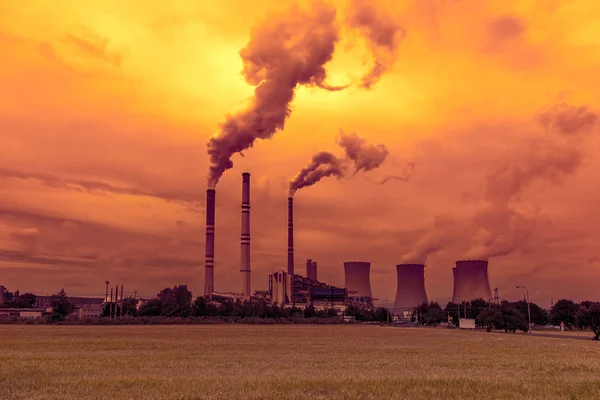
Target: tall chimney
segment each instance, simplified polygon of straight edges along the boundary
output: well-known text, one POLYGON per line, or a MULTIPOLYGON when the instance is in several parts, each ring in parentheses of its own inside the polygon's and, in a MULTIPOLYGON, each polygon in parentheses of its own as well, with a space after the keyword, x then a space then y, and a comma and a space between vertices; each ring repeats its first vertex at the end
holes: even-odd
POLYGON ((240 271, 242 275, 242 293, 245 298, 249 298, 251 293, 250 269, 250 174, 245 171, 242 175, 242 202, 241 243, 241 254, 240 271))
POLYGON ((287 271, 289 275, 294 275, 294 255, 293 232, 293 197, 289 196, 288 199, 288 254, 287 271))
POLYGON ((205 270, 204 295, 207 296, 211 294, 214 290, 214 246, 215 212, 215 189, 208 189, 206 192, 207 196, 206 205, 206 225, 205 270))

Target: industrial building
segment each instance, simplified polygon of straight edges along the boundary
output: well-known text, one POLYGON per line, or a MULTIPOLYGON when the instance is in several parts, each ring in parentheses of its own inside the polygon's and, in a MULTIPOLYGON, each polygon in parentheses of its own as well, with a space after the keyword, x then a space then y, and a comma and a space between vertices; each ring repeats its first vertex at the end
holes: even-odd
POLYGON ((455 303, 459 303, 481 298, 489 302, 492 298, 488 275, 488 261, 480 260, 464 260, 462 261, 456 261, 456 265, 453 269, 454 285, 452 301, 455 303))
POLYGON ((411 310, 421 304, 429 302, 428 300, 425 288, 425 275, 424 277, 425 266, 421 264, 400 264, 396 266, 397 274, 397 287, 393 310, 397 312, 411 310))
POLYGON ((100 318, 103 312, 104 308, 104 304, 100 303, 87 303, 79 306, 75 312, 78 319, 93 319, 100 318))
POLYGON ((347 299, 347 292, 345 288, 339 288, 299 275, 291 275, 283 270, 274 273, 269 276, 269 290, 272 304, 281 305, 285 305, 289 304, 298 305, 313 303, 319 304, 324 303, 334 305, 345 304, 347 299))
POLYGON ((307 260, 306 269, 306 277, 314 281, 317 281, 317 263, 314 261, 310 259, 307 260))

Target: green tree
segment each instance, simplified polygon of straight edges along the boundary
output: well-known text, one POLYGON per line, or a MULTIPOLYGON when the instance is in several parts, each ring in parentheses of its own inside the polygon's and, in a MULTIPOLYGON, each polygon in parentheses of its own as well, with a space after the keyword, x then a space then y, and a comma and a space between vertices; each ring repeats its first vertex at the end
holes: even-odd
POLYGON ((205 298, 200 296, 198 297, 197 297, 192 306, 193 315, 198 316, 206 316, 207 307, 205 298))
POLYGON ((479 326, 485 326, 489 333, 493 329, 503 329, 503 316, 501 311, 496 307, 491 307, 491 306, 480 311, 476 320, 479 326))
POLYGON ((528 331, 528 323, 526 317, 520 312, 516 308, 512 303, 504 302, 501 306, 501 312, 503 324, 502 323, 503 327, 506 332, 515 332, 519 330, 526 332, 528 331))
MULTIPOLYGON (((543 326, 548 325, 549 321, 549 316, 548 312, 535 303, 531 302, 529 304, 532 324, 539 326, 543 326)), ((515 307, 525 316, 529 315, 528 314, 528 305, 525 300, 521 300, 514 303, 515 307)))
POLYGON ((188 290, 187 285, 179 285, 172 288, 166 288, 157 294, 157 298, 161 304, 161 315, 169 317, 186 317, 190 315, 191 311, 192 295, 191 291, 188 290))
POLYGON ((552 324, 556 326, 562 322, 569 327, 574 326, 576 322, 576 315, 579 310, 579 306, 571 300, 561 299, 552 306, 550 313, 550 319, 552 324))
POLYGON ((432 302, 429 306, 429 308, 423 319, 427 325, 436 326, 447 319, 447 315, 444 312, 441 307, 438 303, 434 303, 432 302))
POLYGON ((304 317, 307 318, 312 318, 316 316, 316 314, 315 307, 311 304, 310 304, 306 306, 303 312, 304 317))
POLYGON ((577 324, 580 328, 585 329, 591 329, 595 335, 594 340, 600 340, 600 303, 596 302, 584 302, 580 307, 576 315, 577 324))
POLYGON ((72 303, 69 298, 64 289, 62 289, 58 294, 51 296, 50 303, 52 310, 50 317, 53 322, 62 320, 72 312, 74 308, 72 303))
POLYGON ((155 298, 156 299, 151 299, 143 303, 140 307, 138 311, 138 316, 160 316, 162 312, 162 304, 159 299, 155 298))

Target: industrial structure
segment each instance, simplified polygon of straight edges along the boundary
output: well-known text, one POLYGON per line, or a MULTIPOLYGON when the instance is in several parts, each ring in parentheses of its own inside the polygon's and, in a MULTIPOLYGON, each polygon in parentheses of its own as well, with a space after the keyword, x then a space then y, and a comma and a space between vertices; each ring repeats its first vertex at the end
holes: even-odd
POLYGON ((293 197, 289 196, 288 199, 288 246, 287 273, 290 275, 294 275, 294 251, 293 228, 293 197))
POLYGON ((350 262, 344 262, 345 282, 345 287, 348 291, 349 297, 360 298, 372 298, 370 279, 370 270, 371 262, 355 261, 350 262))
POLYGON ((400 264, 396 266, 397 274, 397 290, 393 309, 396 311, 405 311, 410 310, 424 303, 428 303, 428 300, 425 288, 425 275, 424 277, 425 266, 421 264, 400 264))
POLYGON ((205 252, 205 270, 204 291, 204 295, 207 296, 211 294, 214 290, 214 245, 215 223, 215 209, 216 205, 215 201, 216 193, 215 189, 207 189, 206 194, 207 195, 206 202, 206 229, 205 252))
POLYGON ((488 275, 488 261, 480 260, 465 260, 463 261, 456 261, 456 265, 453 269, 454 285, 452 301, 455 303, 459 303, 481 298, 489 302, 492 298, 488 275))
POLYGON ((290 304, 294 306, 301 307, 310 303, 314 304, 325 303, 333 305, 345 304, 347 297, 347 289, 335 287, 300 275, 291 275, 282 270, 274 273, 269 276, 269 290, 272 304, 283 306, 290 304))
POLYGON ((245 299, 249 299, 251 293, 250 248, 250 174, 245 171, 242 175, 242 210, 241 233, 241 253, 240 270, 242 277, 242 294, 245 299))
POLYGON ((314 260, 308 259, 306 265, 306 277, 314 281, 317 281, 317 264, 314 260))

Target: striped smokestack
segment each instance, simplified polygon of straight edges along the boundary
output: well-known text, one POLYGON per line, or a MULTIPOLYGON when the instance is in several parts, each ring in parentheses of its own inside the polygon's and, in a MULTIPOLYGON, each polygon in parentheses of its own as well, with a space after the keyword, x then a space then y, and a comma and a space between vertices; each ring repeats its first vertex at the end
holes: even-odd
POLYGON ((206 235, 205 266, 204 294, 205 296, 210 295, 214 290, 214 240, 215 218, 215 189, 207 189, 206 212, 206 235))
POLYGON ((289 275, 294 275, 294 255, 293 232, 293 197, 289 196, 288 199, 288 254, 287 271, 289 275))
POLYGON ((242 275, 242 293, 245 298, 249 298, 251 293, 250 269, 250 174, 246 172, 242 174, 242 202, 241 243, 241 256, 240 271, 242 275))

